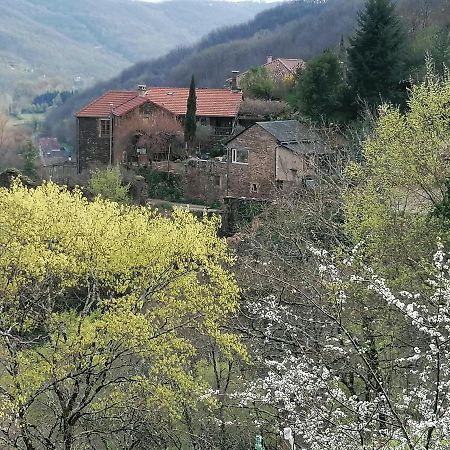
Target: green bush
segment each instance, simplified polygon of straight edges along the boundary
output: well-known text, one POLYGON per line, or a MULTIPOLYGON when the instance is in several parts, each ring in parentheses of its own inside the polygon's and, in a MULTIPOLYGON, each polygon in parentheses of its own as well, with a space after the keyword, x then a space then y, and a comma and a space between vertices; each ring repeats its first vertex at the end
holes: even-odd
POLYGON ((128 203, 129 199, 128 195, 129 185, 122 185, 122 178, 119 168, 111 166, 105 169, 96 169, 91 173, 91 177, 88 188, 91 194, 95 196, 101 196, 102 198, 121 203, 128 203))
POLYGON ((141 168, 138 174, 144 177, 148 185, 148 189, 149 197, 175 202, 180 202, 183 198, 183 184, 181 175, 164 172, 160 172, 146 168, 141 168))

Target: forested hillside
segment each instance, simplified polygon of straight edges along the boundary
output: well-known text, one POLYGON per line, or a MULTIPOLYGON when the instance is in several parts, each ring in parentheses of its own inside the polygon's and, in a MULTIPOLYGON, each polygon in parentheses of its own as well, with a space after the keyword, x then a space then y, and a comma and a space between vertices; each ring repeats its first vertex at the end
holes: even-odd
POLYGON ((102 82, 74 97, 50 114, 48 122, 52 127, 59 124, 61 119, 67 119, 81 106, 108 89, 133 88, 138 84, 169 86, 187 86, 191 76, 195 72, 197 85, 205 87, 217 86, 221 87, 232 70, 244 70, 251 66, 264 62, 267 55, 271 54, 277 57, 310 58, 326 47, 335 46, 341 37, 352 32, 355 24, 356 14, 362 4, 362 0, 333 0, 323 3, 318 3, 302 0, 281 5, 261 13, 252 21, 246 24, 222 29, 213 32, 201 40, 199 44, 188 48, 177 49, 158 59, 139 63, 131 67, 109 81, 102 82))
MULTIPOLYGON (((248 23, 222 28, 212 32, 200 40, 196 45, 176 49, 159 58, 138 63, 125 70, 119 75, 107 81, 99 83, 73 97, 63 105, 50 113, 47 123, 49 131, 69 137, 74 133, 69 131, 72 124, 71 115, 80 107, 106 90, 123 88, 132 89, 138 84, 169 86, 188 86, 191 75, 195 74, 198 87, 221 87, 232 70, 244 70, 252 66, 261 64, 269 54, 279 57, 301 58, 307 60, 316 55, 326 48, 337 48, 341 39, 347 40, 355 28, 357 13, 363 5, 363 0, 329 0, 325 2, 315 2, 307 0, 300 0, 280 5, 262 12, 248 23)), ((423 65, 425 55, 430 47, 436 27, 446 23, 450 15, 450 2, 446 0, 399 0, 398 10, 411 45, 410 52, 411 65, 423 65)))
POLYGON ((270 5, 253 2, 208 2, 201 0, 178 0, 160 3, 149 3, 127 0, 1 0, 0 5, 0 88, 12 94, 14 88, 22 80, 34 82, 42 77, 59 79, 69 89, 75 78, 81 87, 96 80, 109 78, 134 62, 150 59, 162 55, 177 46, 196 42, 201 36, 218 27, 244 22, 270 5))

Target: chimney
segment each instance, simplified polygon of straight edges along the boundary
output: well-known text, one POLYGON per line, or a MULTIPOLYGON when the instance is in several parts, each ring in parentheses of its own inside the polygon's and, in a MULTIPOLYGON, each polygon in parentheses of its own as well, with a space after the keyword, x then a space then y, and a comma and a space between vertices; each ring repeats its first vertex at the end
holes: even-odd
POLYGON ((145 85, 138 85, 137 88, 137 90, 139 94, 139 96, 144 97, 147 90, 147 86, 145 85))
POLYGON ((234 91, 238 91, 237 81, 237 77, 239 73, 239 71, 235 70, 233 72, 232 70, 232 75, 231 90, 234 91))
POLYGON ((267 64, 268 64, 273 62, 273 57, 274 56, 270 55, 268 56, 267 57, 267 64))

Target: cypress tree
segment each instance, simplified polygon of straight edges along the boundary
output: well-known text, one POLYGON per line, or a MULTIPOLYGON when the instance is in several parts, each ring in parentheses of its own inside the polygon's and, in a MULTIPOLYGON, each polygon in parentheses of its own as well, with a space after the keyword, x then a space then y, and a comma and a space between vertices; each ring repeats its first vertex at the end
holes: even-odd
POLYGON ((403 57, 402 51, 405 47, 406 37, 391 0, 368 0, 363 11, 359 15, 357 31, 350 41, 350 47, 348 51, 348 79, 355 98, 364 101, 370 106, 376 106, 382 101, 390 101, 396 103, 402 103, 406 92, 405 88, 406 68, 403 57))
POLYGON ((184 127, 184 135, 185 141, 190 147, 195 139, 196 131, 196 94, 194 74, 192 76, 187 104, 187 113, 185 118, 184 127))

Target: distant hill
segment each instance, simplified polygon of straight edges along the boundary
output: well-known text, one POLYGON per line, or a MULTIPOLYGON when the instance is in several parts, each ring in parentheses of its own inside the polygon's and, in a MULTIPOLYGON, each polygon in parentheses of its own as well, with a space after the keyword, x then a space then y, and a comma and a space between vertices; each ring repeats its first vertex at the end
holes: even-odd
MULTIPOLYGON (((47 121, 48 131, 57 134, 62 138, 74 137, 75 122, 72 116, 76 110, 105 91, 111 89, 133 89, 139 84, 166 86, 188 86, 191 74, 195 74, 197 85, 204 87, 221 87, 232 70, 245 70, 252 66, 264 63, 267 56, 309 59, 317 54, 325 48, 336 48, 342 36, 349 37, 355 29, 358 11, 363 7, 365 0, 330 0, 324 1, 298 0, 281 4, 258 14, 253 20, 243 24, 218 29, 208 34, 195 45, 174 50, 162 57, 136 64, 125 70, 119 75, 107 81, 99 83, 73 97, 60 107, 51 111, 47 121)), ((442 26, 450 22, 450 0, 427 0, 426 2, 413 0, 398 0, 398 10, 405 25, 405 29, 411 37, 436 26, 442 26)))
POLYGON ((0 90, 10 90, 22 80, 35 80, 41 77, 55 77, 66 82, 66 88, 75 80, 82 86, 96 80, 109 78, 132 63, 157 57, 180 45, 188 45, 199 40, 202 36, 215 28, 247 21, 261 11, 268 8, 268 4, 252 2, 209 2, 205 0, 178 0, 160 3, 148 3, 130 0, 0 0, 0 90))
POLYGON ((47 122, 51 132, 61 131, 61 120, 66 120, 73 125, 72 114, 83 105, 103 92, 110 89, 133 89, 139 84, 167 86, 187 86, 193 72, 196 77, 197 85, 205 87, 222 86, 232 70, 244 70, 250 66, 264 63, 267 56, 298 58, 308 59, 327 47, 334 47, 343 35, 347 35, 353 31, 356 21, 356 15, 364 0, 329 0, 325 2, 315 2, 308 0, 300 0, 285 3, 262 12, 248 23, 219 29, 206 36, 197 45, 177 49, 160 58, 135 64, 110 80, 99 83, 93 87, 73 97, 67 102, 50 113, 47 122))

